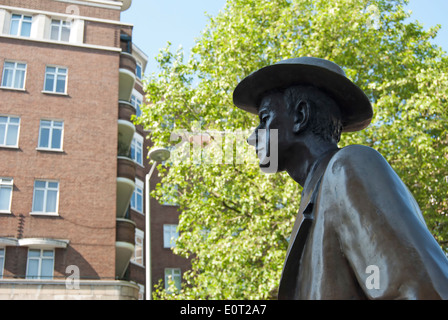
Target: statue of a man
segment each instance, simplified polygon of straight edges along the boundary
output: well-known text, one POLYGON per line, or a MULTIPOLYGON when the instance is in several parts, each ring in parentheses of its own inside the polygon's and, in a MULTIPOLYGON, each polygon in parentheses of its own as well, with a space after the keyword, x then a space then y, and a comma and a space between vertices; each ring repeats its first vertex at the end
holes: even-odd
POLYGON ((327 60, 309 57, 302 57, 282 61, 258 70, 241 81, 235 89, 233 97, 236 106, 246 111, 259 115, 260 124, 247 141, 255 147, 260 160, 261 170, 269 172, 286 171, 303 189, 299 212, 290 239, 278 294, 279 299, 448 299, 448 259, 427 228, 418 205, 407 188, 384 158, 375 150, 367 146, 353 145, 341 149, 337 147, 342 132, 363 130, 370 123, 373 113, 369 100, 360 88, 350 81, 339 66, 327 60), (271 141, 275 130, 277 141, 271 141))

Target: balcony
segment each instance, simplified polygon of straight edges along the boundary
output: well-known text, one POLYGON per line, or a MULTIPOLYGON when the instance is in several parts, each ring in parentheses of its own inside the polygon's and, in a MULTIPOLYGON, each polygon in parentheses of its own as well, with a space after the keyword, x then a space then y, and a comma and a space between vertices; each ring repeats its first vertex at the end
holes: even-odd
POLYGON ((118 155, 123 156, 128 154, 130 149, 131 144, 134 134, 136 130, 135 126, 131 120, 132 115, 136 115, 136 110, 129 102, 125 101, 119 101, 119 109, 118 132, 118 155))
POLYGON ((130 260, 134 252, 135 244, 135 231, 136 225, 132 220, 117 218, 116 235, 116 278, 122 278, 128 266, 130 260))
POLYGON ((136 61, 134 57, 130 54, 126 52, 121 52, 120 56, 119 77, 119 100, 130 101, 136 78, 135 72, 136 68, 136 61))
POLYGON ((139 289, 137 285, 127 281, 105 280, 86 280, 82 279, 78 280, 79 289, 73 289, 72 284, 65 279, 40 280, 36 279, 21 279, 17 278, 9 279, 3 278, 0 282, 0 300, 93 300, 137 300, 139 289))
POLYGON ((116 218, 123 218, 130 203, 131 198, 135 188, 135 176, 136 172, 135 165, 134 161, 129 158, 120 156, 118 157, 117 174, 117 180, 116 213, 116 218))
POLYGON ((126 10, 131 6, 132 2, 132 0, 123 0, 122 3, 123 3, 122 6, 121 11, 125 11, 126 10))

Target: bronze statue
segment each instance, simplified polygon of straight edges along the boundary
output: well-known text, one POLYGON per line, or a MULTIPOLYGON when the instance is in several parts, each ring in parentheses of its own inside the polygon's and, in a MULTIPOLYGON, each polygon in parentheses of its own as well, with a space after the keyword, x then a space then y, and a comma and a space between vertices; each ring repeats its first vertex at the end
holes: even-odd
POLYGON ((420 210, 412 195, 384 158, 374 148, 358 145, 351 145, 341 149, 337 146, 342 132, 363 130, 371 122, 373 111, 369 100, 360 88, 350 81, 339 66, 327 60, 309 57, 302 57, 282 61, 258 70, 241 81, 235 89, 233 97, 235 106, 260 116, 260 124, 247 141, 257 149, 262 170, 269 168, 273 153, 278 152, 275 166, 271 172, 285 171, 304 188, 299 211, 290 239, 278 294, 278 299, 448 299, 448 259, 427 228, 420 210), (271 140, 274 129, 277 134, 277 142, 273 145, 271 140), (265 139, 259 134, 262 130, 266 132, 265 139))

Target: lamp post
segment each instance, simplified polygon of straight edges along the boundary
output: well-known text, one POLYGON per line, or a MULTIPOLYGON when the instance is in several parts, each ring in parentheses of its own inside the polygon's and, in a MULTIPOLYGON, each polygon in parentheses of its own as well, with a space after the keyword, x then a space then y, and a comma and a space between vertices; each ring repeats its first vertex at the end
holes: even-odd
POLYGON ((153 165, 148 173, 145 177, 145 184, 146 188, 145 197, 145 265, 146 277, 145 294, 146 300, 151 300, 152 288, 151 281, 152 283, 151 274, 151 257, 150 236, 151 238, 150 229, 150 179, 153 172, 158 162, 162 162, 170 158, 170 151, 164 148, 155 148, 150 151, 148 155, 150 160, 154 161, 153 165))

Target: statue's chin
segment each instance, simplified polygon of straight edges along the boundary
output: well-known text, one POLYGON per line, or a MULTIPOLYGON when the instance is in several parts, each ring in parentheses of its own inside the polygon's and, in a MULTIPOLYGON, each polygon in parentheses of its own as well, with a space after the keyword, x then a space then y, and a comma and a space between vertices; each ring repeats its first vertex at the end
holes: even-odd
POLYGON ((278 166, 271 165, 270 161, 268 164, 264 164, 260 163, 260 169, 263 173, 270 174, 276 173, 282 171, 280 170, 279 170, 278 166))

